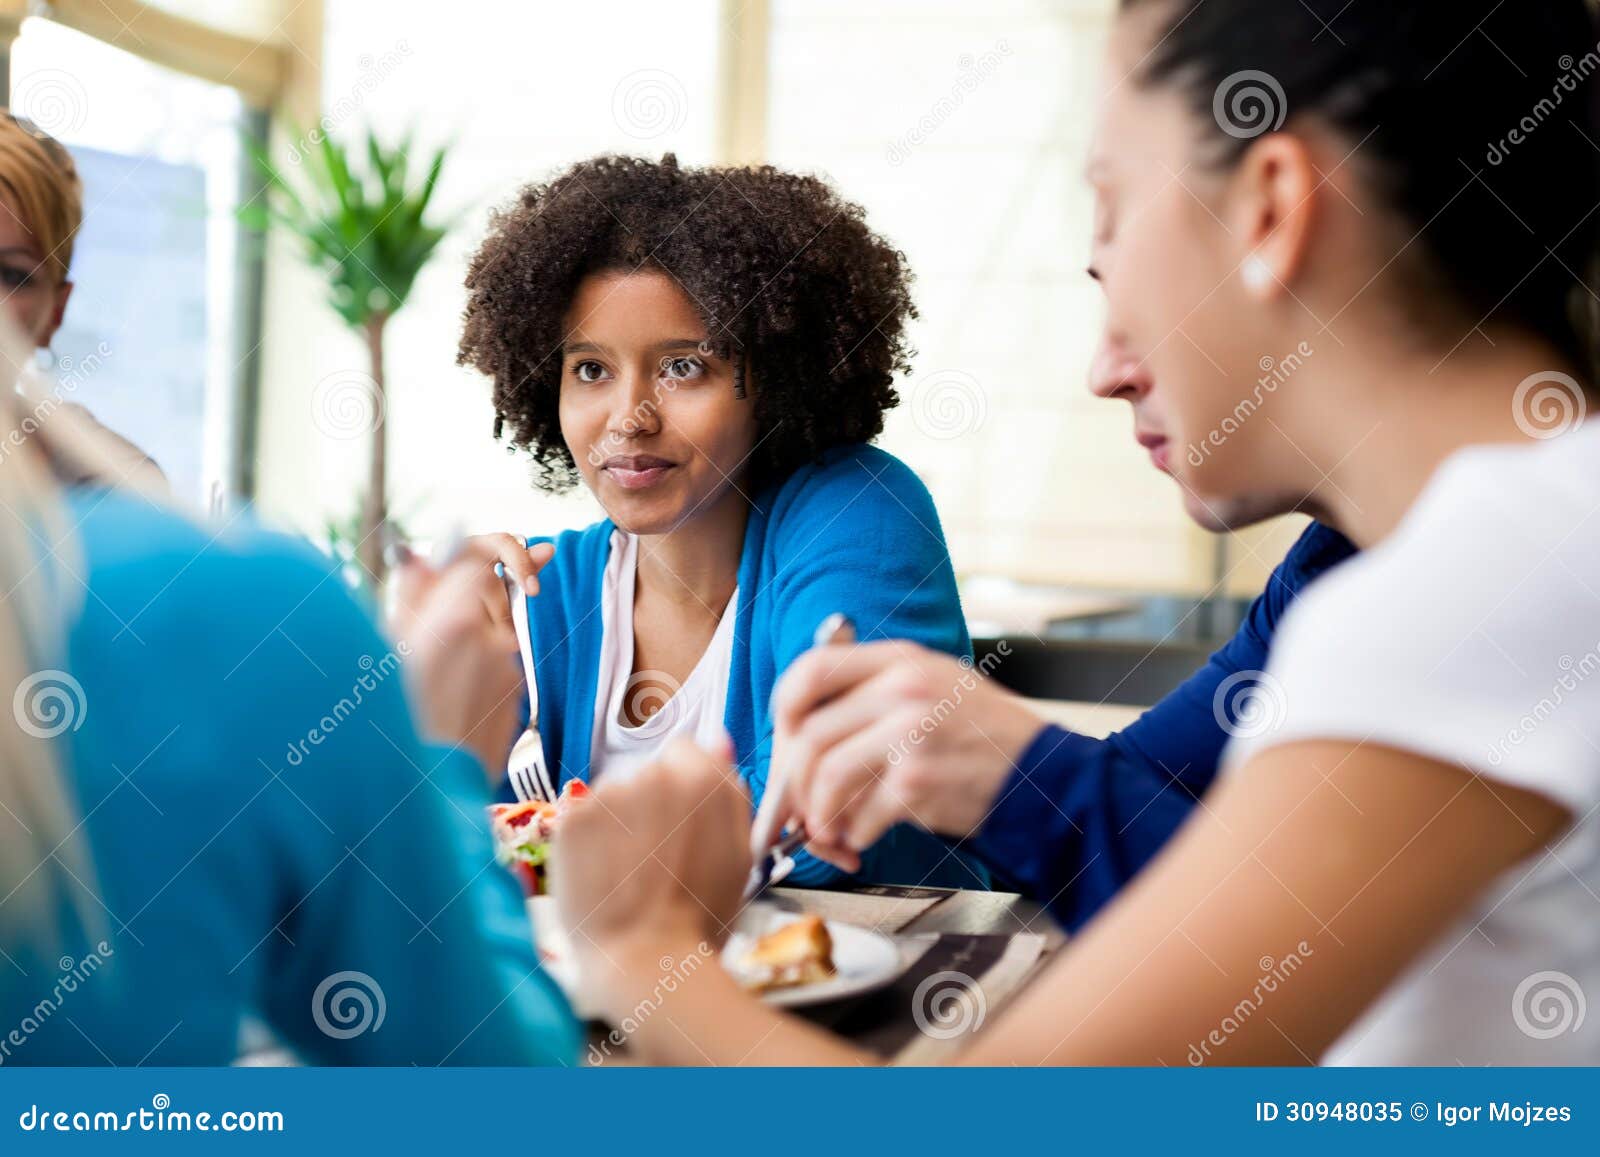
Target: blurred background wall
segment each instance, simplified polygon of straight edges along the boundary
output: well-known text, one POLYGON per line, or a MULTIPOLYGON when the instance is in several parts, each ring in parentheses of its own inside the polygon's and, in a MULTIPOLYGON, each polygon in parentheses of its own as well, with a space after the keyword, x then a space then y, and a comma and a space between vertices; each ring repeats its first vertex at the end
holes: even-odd
POLYGON ((1196 599, 1257 592, 1301 520, 1219 540, 1196 529, 1132 439, 1128 410, 1089 397, 1084 383, 1102 314, 1097 291, 1085 275, 1091 205, 1082 177, 1100 48, 1115 0, 606 0, 578 5, 477 0, 68 0, 42 5, 0 0, 12 105, 74 148, 85 173, 88 215, 77 267, 85 284, 56 350, 70 364, 105 346, 79 398, 157 455, 194 503, 253 501, 268 518, 313 534, 352 510, 365 473, 366 443, 340 384, 365 374, 366 348, 326 304, 327 289, 283 233, 261 240, 239 228, 234 209, 260 193, 240 143, 253 133, 291 166, 308 128, 454 144, 435 202, 458 223, 389 328, 387 424, 393 509, 416 536, 436 536, 452 526, 545 533, 598 517, 586 494, 552 498, 530 488, 527 465, 493 442, 487 383, 454 364, 465 261, 483 235, 488 209, 579 158, 603 151, 677 155, 686 163, 769 162, 831 178, 908 257, 917 277, 916 367, 882 441, 929 482, 974 604, 1021 583, 1054 591, 1133 593, 1171 607, 1161 622, 1185 623, 1196 599))

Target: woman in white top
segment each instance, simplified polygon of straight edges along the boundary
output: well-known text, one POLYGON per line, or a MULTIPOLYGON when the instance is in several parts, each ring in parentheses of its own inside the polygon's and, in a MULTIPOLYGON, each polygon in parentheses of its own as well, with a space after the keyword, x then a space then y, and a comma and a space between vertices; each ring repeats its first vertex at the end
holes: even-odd
MULTIPOLYGON (((1595 60, 1597 33, 1582 0, 1504 7, 1490 0, 1127 0, 1115 25, 1091 178, 1099 201, 1092 271, 1108 298, 1108 336, 1145 370, 1118 395, 1133 403, 1137 435, 1207 525, 1233 528, 1293 509, 1313 513, 1366 552, 1317 584, 1291 614, 1215 788, 1168 848, 963 1055, 974 1063, 1597 1063, 1600 1046, 1600 892, 1600 431, 1578 424, 1592 402, 1579 317, 1598 300, 1583 278, 1600 237, 1600 139, 1578 71, 1558 74, 1558 61, 1595 60)), ((717 756, 680 748, 566 829, 555 892, 588 936, 585 961, 605 1009, 620 1016, 651 988, 662 956, 690 950, 734 912, 747 859, 744 803, 717 756), (633 872, 651 854, 669 871, 633 872)), ((796 753, 792 809, 813 834, 835 828, 828 780, 849 763, 876 758, 887 722, 948 692, 954 668, 906 645, 828 648, 797 663, 779 688, 779 749, 796 753)), ((742 995, 718 969, 700 970, 629 1041, 649 1062, 856 1063, 871 1059, 742 995)), ((995 709, 987 736, 1017 754, 1031 735, 995 709)))

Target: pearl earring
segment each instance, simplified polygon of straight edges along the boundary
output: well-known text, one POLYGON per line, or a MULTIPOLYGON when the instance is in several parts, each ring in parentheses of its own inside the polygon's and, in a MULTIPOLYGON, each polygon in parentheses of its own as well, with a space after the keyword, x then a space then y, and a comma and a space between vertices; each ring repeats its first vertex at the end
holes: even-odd
POLYGON ((1270 287, 1274 279, 1273 271, 1259 254, 1252 253, 1242 263, 1240 273, 1246 288, 1254 292, 1262 292, 1270 287))

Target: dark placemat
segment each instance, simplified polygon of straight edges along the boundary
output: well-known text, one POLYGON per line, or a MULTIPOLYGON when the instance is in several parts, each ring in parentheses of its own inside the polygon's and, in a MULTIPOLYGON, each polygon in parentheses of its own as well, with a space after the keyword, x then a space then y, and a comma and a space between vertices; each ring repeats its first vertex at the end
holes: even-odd
MULTIPOLYGON (((944 1052, 956 1050, 1019 989, 1043 951, 1042 936, 944 933, 927 936, 925 949, 898 980, 878 992, 803 1012, 809 1019, 883 1058, 900 1063, 931 1063, 944 1052)), ((912 937, 903 942, 910 952, 921 937, 912 937)))

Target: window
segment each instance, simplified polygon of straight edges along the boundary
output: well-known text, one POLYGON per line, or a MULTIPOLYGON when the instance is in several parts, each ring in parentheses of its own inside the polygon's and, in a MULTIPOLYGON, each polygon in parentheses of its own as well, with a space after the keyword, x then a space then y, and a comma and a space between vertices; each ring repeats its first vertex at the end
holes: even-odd
POLYGON ((882 443, 917 469, 935 494, 958 569, 1051 584, 1153 591, 1204 593, 1225 573, 1227 593, 1258 592, 1269 567, 1284 551, 1274 542, 1256 547, 1214 539, 1187 520, 1169 480, 1155 473, 1132 445, 1128 410, 1089 396, 1084 379, 1103 317, 1099 293, 1085 275, 1093 201, 1081 177, 1098 90, 1100 53, 1115 5, 1111 0, 1006 0, 978 5, 956 0, 906 0, 865 6, 850 0, 773 0, 768 151, 774 164, 828 175, 910 259, 921 317, 911 336, 919 355, 882 443))
POLYGON ((240 198, 244 109, 235 91, 172 72, 44 19, 26 21, 11 57, 11 107, 62 141, 74 153, 84 183, 85 221, 76 245, 71 274, 75 285, 62 328, 53 342, 58 377, 100 421, 141 446, 160 463, 180 497, 198 503, 231 476, 242 329, 236 315, 241 285, 239 238, 234 212, 240 198))

